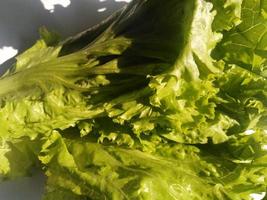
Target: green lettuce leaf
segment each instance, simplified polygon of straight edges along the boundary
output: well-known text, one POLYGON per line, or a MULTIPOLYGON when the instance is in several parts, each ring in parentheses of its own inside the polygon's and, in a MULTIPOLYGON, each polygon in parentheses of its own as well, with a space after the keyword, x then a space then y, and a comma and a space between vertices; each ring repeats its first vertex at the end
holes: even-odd
MULTIPOLYGON (((143 138, 151 137, 159 141, 163 140, 159 136, 178 142, 185 143, 206 143, 210 137, 214 143, 218 143, 226 141, 229 137, 224 133, 236 122, 221 113, 215 114, 216 100, 219 88, 215 88, 213 83, 215 79, 222 71, 222 66, 218 63, 206 52, 210 52, 220 40, 221 35, 213 32, 211 26, 214 18, 215 12, 211 11, 211 4, 206 2, 197 2, 195 6, 194 18, 187 32, 187 40, 182 53, 176 60, 172 68, 166 72, 154 76, 150 75, 148 86, 138 91, 117 97, 104 104, 107 115, 116 123, 115 128, 119 124, 124 133, 127 131, 130 135, 135 135, 145 147, 147 142, 143 138), (132 127, 132 131, 124 128, 125 127, 132 127), (202 23, 205 17, 205 24, 202 23)), ((112 134, 107 131, 103 131, 107 140, 117 140, 117 136, 120 131, 113 131, 112 134)), ((98 124, 99 120, 92 123, 99 127, 104 127, 98 124)), ((127 138, 125 143, 132 144, 135 139, 130 142, 127 138)), ((88 128, 92 126, 91 121, 87 123, 88 128)))
POLYGON ((10 142, 1 141, 0 152, 0 180, 13 179, 20 177, 28 176, 32 175, 35 169, 40 167, 40 162, 38 158, 39 153, 41 149, 42 144, 41 142, 36 140, 32 141, 28 138, 22 138, 24 139, 13 140, 12 143, 10 142))
MULTIPOLYGON (((114 124, 131 127, 128 135, 134 135, 144 144, 142 137, 153 134, 153 130, 158 135, 169 140, 186 143, 206 143, 210 137, 216 144, 227 140, 226 130, 233 126, 234 121, 221 113, 215 114, 217 88, 213 87, 214 77, 222 72, 222 66, 216 62, 209 54, 220 39, 221 35, 213 32, 211 27, 215 14, 211 9, 213 5, 204 1, 171 1, 161 6, 158 0, 144 2, 136 0, 113 18, 110 26, 95 39, 81 50, 64 55, 59 52, 63 45, 66 49, 70 41, 52 47, 47 45, 44 40, 39 41, 36 45, 19 57, 13 71, 0 80, 1 84, 14 86, 1 89, 0 93, 1 99, 0 120, 8 122, 0 125, 1 135, 7 141, 8 137, 17 138, 27 135, 33 139, 40 134, 48 134, 53 129, 63 129, 74 126, 82 120, 89 120, 100 117, 111 118, 114 124), (150 15, 157 16, 153 21, 148 20, 141 26, 136 26, 144 18, 150 15), (168 10, 169 16, 162 15, 162 10, 168 10), (41 57, 36 61, 31 61, 33 57, 41 57), (154 30, 153 34, 147 34, 154 30), (193 16, 190 11, 194 10, 193 16), (42 59, 43 55, 47 59, 42 59), (189 112, 191 116, 187 116, 189 112)), ((88 123, 89 128, 95 125, 88 123)), ((102 26, 95 28, 102 30, 102 26)), ((75 40, 81 40, 80 36, 75 40)))
POLYGON ((83 200, 98 199, 189 200, 252 200, 251 194, 266 192, 267 182, 267 140, 266 135, 267 125, 267 92, 265 50, 265 1, 239 0, 170 0, 163 3, 159 0, 134 0, 127 6, 96 26, 61 42, 57 33, 50 33, 45 28, 41 28, 41 39, 31 48, 17 57, 17 61, 9 71, 0 78, 0 172, 1 178, 13 178, 30 174, 33 167, 41 168, 47 175, 47 182, 45 200, 64 199, 83 200))
MULTIPOLYGON (((112 199, 174 199, 178 197, 185 199, 193 198, 198 199, 202 198, 196 193, 180 193, 187 187, 191 190, 198 190, 199 184, 203 184, 201 180, 193 176, 194 169, 197 169, 192 160, 185 161, 193 164, 191 165, 187 164, 188 168, 183 168, 183 165, 177 164, 184 161, 162 158, 160 155, 151 155, 140 151, 121 148, 114 146, 105 146, 87 141, 63 139, 58 133, 53 133, 49 141, 44 146, 39 159, 47 166, 47 174, 51 180, 47 182, 54 187, 59 186, 67 189, 78 195, 84 195, 96 199, 101 199, 105 198, 112 199)), ((189 147, 188 150, 191 154, 192 159, 194 156, 194 147, 189 147)), ((212 195, 203 187, 206 192, 202 195, 212 195)), ((180 151, 186 151, 184 148, 180 151)))
POLYGON ((230 30, 232 28, 238 25, 241 21, 241 7, 243 0, 211 0, 213 1, 208 1, 212 3, 214 8, 212 8, 216 11, 216 15, 214 21, 212 25, 213 30, 216 31, 230 30))
POLYGON ((266 77, 266 53, 267 37, 266 33, 267 31, 266 27, 267 19, 266 20, 267 5, 266 1, 260 1, 244 0, 242 4, 241 23, 237 26, 235 26, 230 30, 224 33, 223 41, 218 45, 214 54, 219 58, 224 60, 227 64, 235 64, 264 77, 266 77))
POLYGON ((266 122, 267 109, 267 80, 263 77, 251 72, 233 64, 219 80, 218 78, 218 84, 221 89, 219 94, 222 99, 222 102, 218 108, 219 109, 230 116, 238 122, 232 131, 232 133, 239 132, 243 132, 247 130, 253 130, 259 128, 266 129, 266 122))
MULTIPOLYGON (((74 125, 78 120, 91 119, 105 114, 104 104, 114 98, 132 91, 138 91, 141 87, 145 87, 148 82, 147 76, 158 74, 168 69, 180 53, 185 42, 185 34, 192 17, 188 12, 194 8, 195 1, 188 2, 184 1, 170 2, 159 8, 159 1, 136 1, 118 13, 112 24, 93 41, 86 44, 84 48, 75 52, 70 52, 66 55, 61 55, 60 49, 65 45, 61 43, 53 47, 45 43, 45 39, 40 41, 33 47, 18 57, 18 61, 10 72, 0 79, 0 84, 5 86, 0 90, 0 120, 4 122, 0 124, 1 135, 5 140, 27 136, 33 139, 40 134, 47 134, 53 129, 64 129, 74 125), (143 19, 151 15, 155 16, 155 20, 149 20, 141 26, 136 26, 143 19), (169 10, 169 17, 161 15, 162 10, 169 10), (181 23, 180 19, 184 19, 185 23, 181 23), (153 34, 148 34, 153 30, 153 34)), ((101 26, 95 29, 101 29, 101 26)))
POLYGON ((228 142, 219 145, 207 144, 199 146, 178 144, 162 144, 157 147, 153 153, 145 153, 138 150, 121 147, 109 144, 102 145, 94 142, 95 138, 88 137, 83 139, 75 136, 75 131, 70 133, 62 133, 54 132, 45 143, 39 156, 39 158, 46 167, 46 173, 48 177, 48 188, 63 188, 77 195, 81 199, 85 196, 94 199, 164 199, 209 199, 251 199, 249 194, 253 193, 266 191, 266 180, 265 180, 267 160, 266 161, 267 151, 262 148, 262 143, 267 145, 267 139, 266 134, 260 130, 253 135, 249 136, 239 136, 238 140, 234 139, 228 142))

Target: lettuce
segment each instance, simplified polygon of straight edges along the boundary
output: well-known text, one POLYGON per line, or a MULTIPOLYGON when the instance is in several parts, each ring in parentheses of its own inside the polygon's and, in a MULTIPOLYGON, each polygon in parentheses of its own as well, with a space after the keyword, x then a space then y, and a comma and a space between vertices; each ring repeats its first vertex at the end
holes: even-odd
POLYGON ((208 145, 196 147, 197 146, 178 144, 164 144, 157 146, 155 152, 149 154, 135 149, 130 149, 112 145, 104 145, 93 142, 94 138, 80 139, 73 139, 69 134, 74 134, 75 130, 73 130, 69 133, 63 133, 53 132, 48 141, 44 145, 39 158, 46 167, 46 173, 48 177, 48 196, 57 195, 56 191, 60 188, 64 188, 76 195, 81 199, 88 197, 95 199, 178 199, 248 199, 250 193, 264 191, 266 187, 265 177, 266 173, 266 159, 267 153, 261 150, 259 145, 260 141, 266 141, 267 137, 263 133, 259 132, 252 136, 246 136, 241 138, 237 141, 230 141, 221 145, 208 145), (222 160, 217 160, 219 156, 222 160))
POLYGON ((251 194, 266 192, 267 180, 267 137, 266 133, 267 113, 267 91, 265 61, 265 1, 217 0, 211 1, 187 0, 170 0, 163 3, 159 0, 135 0, 98 25, 65 40, 61 40, 57 33, 47 31, 44 27, 40 29, 41 39, 32 47, 17 57, 17 61, 0 79, 0 133, 0 172, 2 179, 10 179, 31 174, 32 168, 41 168, 47 176, 45 200, 62 199, 84 200, 89 199, 145 199, 149 200, 174 199, 218 199, 251 200, 251 194))

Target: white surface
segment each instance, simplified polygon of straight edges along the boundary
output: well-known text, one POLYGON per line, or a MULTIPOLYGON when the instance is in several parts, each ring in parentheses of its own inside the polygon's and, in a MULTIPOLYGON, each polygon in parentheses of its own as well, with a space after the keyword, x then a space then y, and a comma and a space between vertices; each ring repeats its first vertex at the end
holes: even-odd
POLYGON ((4 62, 13 57, 18 53, 18 50, 13 48, 13 47, 2 46, 4 47, 0 48, 0 64, 4 63, 4 62))
POLYGON ((64 7, 64 8, 68 7, 71 3, 71 1, 69 0, 40 0, 44 6, 44 8, 50 11, 50 12, 54 12, 55 7, 56 5, 60 5, 64 7))
MULTIPOLYGON (((65 37, 79 32, 99 22, 124 5, 125 5, 125 1, 120 3, 113 0, 41 0, 0 0, 0 64, 16 54, 17 50, 21 52, 31 46, 38 38, 38 27, 45 26, 49 29, 55 30, 65 37)), ((22 178, 18 180, 0 183, 0 200, 40 200, 43 192, 45 179, 41 173, 38 173, 31 178, 22 178)), ((11 60, 0 66, 0 73, 10 66, 14 60, 11 60)))
POLYGON ((252 199, 253 198, 255 200, 261 200, 265 197, 266 193, 267 192, 261 192, 263 193, 255 194, 257 193, 253 194, 250 195, 252 199))

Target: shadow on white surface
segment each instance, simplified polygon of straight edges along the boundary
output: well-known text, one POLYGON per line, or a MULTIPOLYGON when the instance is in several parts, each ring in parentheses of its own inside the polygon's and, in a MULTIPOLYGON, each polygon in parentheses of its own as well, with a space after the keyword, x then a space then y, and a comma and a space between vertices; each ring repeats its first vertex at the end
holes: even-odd
POLYGON ((45 183, 45 179, 44 175, 41 172, 37 173, 32 177, 20 178, 15 181, 7 181, 0 184, 0 199, 3 200, 40 200, 42 195, 44 191, 45 183))

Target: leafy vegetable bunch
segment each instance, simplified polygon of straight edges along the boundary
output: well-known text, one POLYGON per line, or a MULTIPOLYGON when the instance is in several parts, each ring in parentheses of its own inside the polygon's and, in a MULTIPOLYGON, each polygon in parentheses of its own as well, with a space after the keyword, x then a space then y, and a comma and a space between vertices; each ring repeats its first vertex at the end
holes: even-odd
POLYGON ((41 39, 32 47, 17 57, 17 62, 0 79, 0 173, 3 180, 29 175, 34 167, 42 168, 47 177, 47 184, 44 200, 100 200, 105 199, 120 200, 124 199, 163 200, 252 200, 252 194, 266 192, 267 182, 267 8, 266 0, 152 0, 133 0, 130 4, 98 25, 66 40, 60 40, 57 34, 41 29, 41 39))

